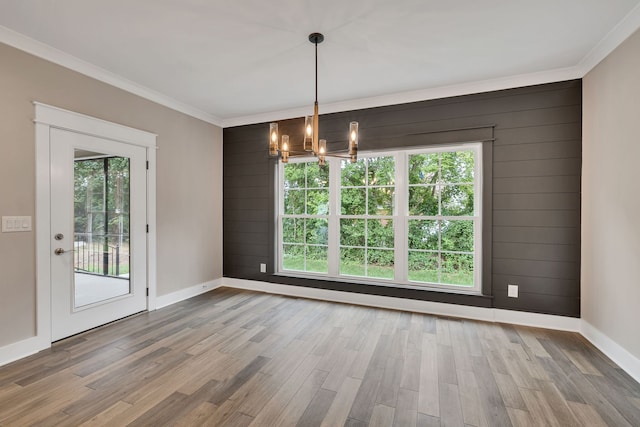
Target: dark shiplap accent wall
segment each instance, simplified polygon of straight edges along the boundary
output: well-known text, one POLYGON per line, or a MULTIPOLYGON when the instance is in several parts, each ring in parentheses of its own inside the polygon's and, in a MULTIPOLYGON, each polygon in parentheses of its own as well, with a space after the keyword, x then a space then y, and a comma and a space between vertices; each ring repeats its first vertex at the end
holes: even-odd
MULTIPOLYGON (((485 276, 483 280, 483 297, 319 280, 298 279, 259 273, 259 263, 267 263, 270 272, 274 265, 274 174, 276 163, 267 156, 268 123, 224 129, 224 276, 355 292, 579 317, 580 311, 580 185, 581 163, 581 80, 574 80, 529 87, 326 115, 321 116, 320 127, 323 137, 330 141, 329 150, 346 145, 346 129, 350 120, 360 121, 360 150, 366 150, 469 141, 494 136, 496 141, 485 145, 485 168, 489 175, 485 182, 488 193, 482 198, 489 209, 485 216, 490 227, 484 233, 485 276), (520 292, 518 299, 507 298, 507 283, 518 283, 520 292), (490 135, 482 126, 495 125, 490 135)), ((302 124, 290 122, 293 127, 302 124)))

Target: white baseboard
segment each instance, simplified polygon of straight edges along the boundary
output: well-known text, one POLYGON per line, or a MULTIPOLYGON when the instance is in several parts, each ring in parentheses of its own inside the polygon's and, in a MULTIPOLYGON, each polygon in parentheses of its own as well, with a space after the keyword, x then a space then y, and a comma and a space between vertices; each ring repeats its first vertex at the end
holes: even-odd
POLYGON ((221 286, 222 282, 222 279, 218 279, 203 283, 197 285, 164 295, 157 296, 155 302, 156 310, 173 304, 193 297, 210 291, 221 286))
POLYGON ((9 344, 0 348, 0 367, 22 358, 32 355, 50 347, 51 343, 37 336, 32 337, 24 340, 9 344))
POLYGON ((638 382, 640 383, 640 360, 591 324, 583 319, 581 332, 583 336, 608 357, 625 371, 638 382))
POLYGON ((222 286, 306 298, 399 310, 493 322, 498 322, 552 329, 580 332, 580 319, 567 317, 507 310, 451 304, 354 293, 278 284, 256 281, 231 278, 222 278, 222 286))
POLYGON ((493 321, 503 323, 507 323, 526 326, 574 332, 580 332, 581 319, 572 317, 527 312, 511 310, 497 309, 493 309, 494 313, 494 317, 493 321))

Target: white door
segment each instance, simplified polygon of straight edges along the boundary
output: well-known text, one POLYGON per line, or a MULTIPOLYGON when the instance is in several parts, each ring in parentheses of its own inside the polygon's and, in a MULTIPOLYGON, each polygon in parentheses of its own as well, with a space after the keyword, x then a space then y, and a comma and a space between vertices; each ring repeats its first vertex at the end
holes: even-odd
POLYGON ((147 309, 146 176, 146 148, 68 131, 52 128, 50 136, 51 227, 50 246, 51 267, 52 341, 58 340, 147 309))

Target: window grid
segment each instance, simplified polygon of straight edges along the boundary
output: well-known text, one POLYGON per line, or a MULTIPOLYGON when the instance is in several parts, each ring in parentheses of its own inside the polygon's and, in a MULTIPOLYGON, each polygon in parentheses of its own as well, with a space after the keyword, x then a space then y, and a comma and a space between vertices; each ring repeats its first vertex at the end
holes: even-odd
MULTIPOLYGON (((407 186, 408 195, 407 202, 408 200, 407 230, 411 229, 410 225, 412 222, 425 221, 433 221, 437 226, 437 249, 412 248, 409 240, 407 249, 409 258, 411 260, 411 254, 420 253, 433 254, 437 254, 437 284, 452 285, 443 278, 444 258, 442 254, 474 256, 476 251, 452 250, 443 249, 443 224, 458 221, 470 221, 472 224, 474 240, 477 238, 475 231, 477 229, 476 225, 477 215, 443 215, 443 196, 446 188, 453 188, 465 186, 473 186, 473 194, 475 199, 476 188, 474 175, 472 181, 467 180, 447 182, 443 177, 443 154, 447 152, 438 152, 438 165, 435 182, 431 183, 413 183, 409 182, 407 186), (437 197, 437 211, 436 215, 417 215, 411 213, 411 188, 433 188, 437 197)), ((429 284, 433 282, 427 280, 411 279, 412 271, 408 270, 408 281, 418 284, 423 283, 429 284)), ((476 285, 477 275, 473 274, 470 285, 476 285)), ((478 159, 474 156, 474 166, 473 171, 475 175, 475 165, 478 159)), ((411 154, 407 160, 411 162, 411 154)), ((408 233, 407 237, 408 241, 411 237, 408 233)), ((475 214, 476 209, 474 204, 474 213, 475 214)), ((474 271, 478 267, 474 265, 474 271)), ((466 150, 461 150, 460 153, 464 152, 466 150)))
MULTIPOLYGON (((328 228, 329 219, 328 210, 326 215, 313 214, 308 212, 310 206, 308 202, 310 191, 326 191, 328 196, 329 189, 328 182, 323 186, 319 185, 310 187, 309 170, 311 165, 315 166, 315 163, 293 162, 294 167, 304 164, 304 182, 303 186, 287 186, 287 180, 283 179, 284 196, 280 208, 280 212, 285 212, 279 216, 279 235, 282 236, 280 246, 280 266, 287 271, 294 271, 318 273, 328 273, 328 268, 316 269, 310 268, 310 248, 322 248, 328 254, 328 244, 316 243, 311 243, 308 241, 309 233, 308 225, 311 221, 318 220, 325 220, 328 228), (285 240, 284 231, 284 222, 291 219, 294 220, 301 220, 303 225, 302 234, 302 242, 285 240), (292 194, 298 192, 304 195, 303 199, 304 212, 298 213, 286 213, 285 202, 287 194, 292 194), (302 248, 302 264, 301 268, 287 268, 285 260, 286 257, 285 248, 298 247, 302 248)), ((327 260, 325 259, 323 264, 327 265, 327 260)))
MULTIPOLYGON (((329 203, 328 215, 310 215, 306 202, 304 214, 279 214, 279 236, 282 236, 282 220, 286 218, 305 219, 304 241, 295 243, 286 243, 279 237, 278 271, 316 275, 331 278, 360 278, 361 283, 381 281, 393 285, 411 285, 426 289, 433 288, 437 289, 476 292, 480 291, 481 233, 480 203, 481 191, 481 143, 470 143, 465 145, 385 153, 373 153, 369 156, 361 156, 361 160, 366 160, 363 185, 343 182, 341 160, 334 158, 326 159, 332 171, 325 186, 306 187, 311 184, 309 174, 305 173, 304 191, 315 190, 327 190, 329 203), (470 180, 459 180, 447 182, 443 178, 443 153, 453 153, 454 159, 457 152, 472 152, 474 163, 470 180), (411 182, 409 167, 410 155, 429 154, 438 156, 436 182, 411 182), (438 227, 437 247, 425 248, 413 247, 409 239, 411 221, 435 221, 438 227), (464 250, 456 250, 443 246, 443 222, 469 221, 472 226, 461 224, 472 230, 472 243, 463 243, 464 250), (410 280, 411 273, 410 258, 412 254, 437 254, 437 280, 410 280), (437 210, 428 215, 411 210, 410 188, 437 187, 437 210), (369 158, 392 157, 395 162, 395 178, 382 185, 370 185, 369 158), (393 276, 388 279, 369 275, 371 271, 369 262, 371 251, 387 251, 396 253, 391 263, 393 276), (378 245, 369 247, 371 222, 382 220, 392 221, 393 233, 388 247, 378 245), (305 246, 304 271, 283 268, 282 257, 283 245, 305 246), (364 199, 364 212, 356 214, 343 214, 341 191, 351 189, 362 190, 364 199), (342 250, 361 250, 363 258, 361 269, 365 275, 342 273, 341 258, 342 250), (307 237, 307 220, 322 219, 328 228, 328 238, 321 244, 308 242, 307 237), (341 235, 342 220, 361 220, 364 234, 359 242, 343 242, 341 235), (468 284, 451 284, 443 279, 443 265, 448 262, 454 272, 461 268, 470 269, 474 279, 468 284), (328 267, 321 273, 308 270, 307 255, 310 248, 323 248, 328 255, 328 267), (389 215, 376 215, 370 199, 373 191, 382 188, 394 191, 390 203, 382 198, 389 215), (444 207, 443 198, 447 188, 454 188, 469 185, 468 191, 461 187, 458 192, 448 191, 448 215, 442 215, 444 207), (466 191, 471 196, 461 200, 454 199, 466 191), (459 256, 447 259, 440 255, 459 256), (460 206, 467 210, 462 213, 460 206)), ((284 186, 284 165, 280 165, 280 188, 287 190, 284 186)), ((284 197, 280 196, 280 212, 284 212, 284 197)), ((447 177, 455 176, 448 167, 447 177)), ((307 159, 309 163, 316 159, 307 159)), ((450 271, 447 277, 452 277, 450 271)))
MULTIPOLYGON (((339 275, 349 277, 360 277, 373 278, 381 280, 390 280, 395 278, 395 270, 391 271, 390 278, 388 273, 384 275, 385 271, 381 269, 378 274, 374 273, 376 269, 371 267, 370 257, 375 255, 376 251, 391 253, 391 258, 395 258, 395 245, 385 246, 371 246, 369 235, 371 221, 390 221, 394 222, 395 196, 396 184, 395 173, 397 160, 396 156, 382 155, 374 155, 367 157, 361 157, 358 161, 364 164, 364 180, 363 185, 344 185, 345 178, 342 174, 348 167, 347 161, 342 161, 340 181, 340 195, 339 235, 339 250, 341 260, 339 264, 339 275), (343 213, 342 196, 343 190, 361 189, 364 193, 364 213, 355 215, 343 213), (379 184, 371 183, 371 158, 389 162, 392 158, 394 174, 391 184, 379 184), (363 245, 351 245, 342 243, 343 221, 351 219, 364 222, 363 235, 363 245), (371 196, 373 191, 384 189, 392 192, 391 201, 391 210, 390 215, 379 215, 371 211, 371 196), (341 263, 345 259, 343 250, 350 249, 361 250, 363 254, 363 274, 349 274, 346 264, 341 263)), ((391 268, 396 264, 391 260, 391 268)))

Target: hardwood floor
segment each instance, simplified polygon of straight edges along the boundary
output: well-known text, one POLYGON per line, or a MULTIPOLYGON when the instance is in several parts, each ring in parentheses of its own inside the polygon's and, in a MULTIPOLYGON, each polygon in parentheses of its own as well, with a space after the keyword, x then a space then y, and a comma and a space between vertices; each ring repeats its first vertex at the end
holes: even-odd
POLYGON ((220 289, 154 312, 141 314, 59 342, 49 350, 0 368, 0 426, 46 425, 175 426, 209 425, 214 426, 510 426, 640 426, 640 385, 578 334, 353 306, 226 289, 220 289))

